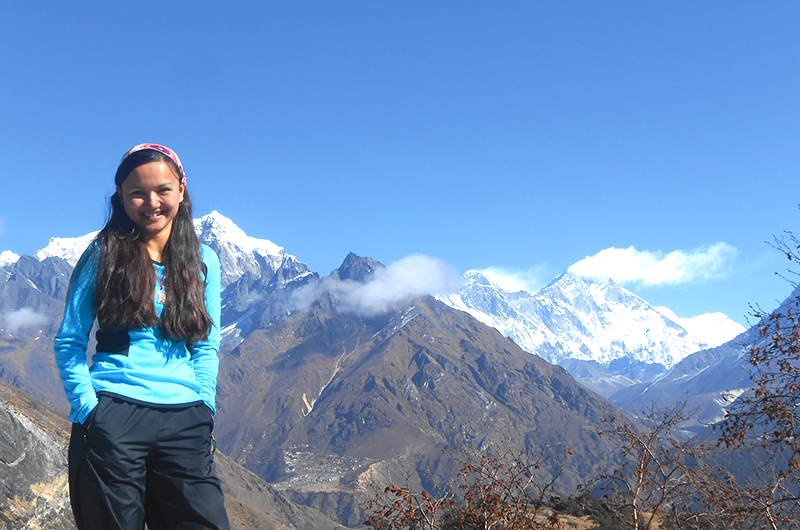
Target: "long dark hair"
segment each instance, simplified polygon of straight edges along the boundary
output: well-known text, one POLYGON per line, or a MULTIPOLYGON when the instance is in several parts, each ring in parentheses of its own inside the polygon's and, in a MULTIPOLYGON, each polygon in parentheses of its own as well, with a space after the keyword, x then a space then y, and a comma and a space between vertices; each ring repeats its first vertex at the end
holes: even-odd
MULTIPOLYGON (((162 254, 162 264, 165 268, 163 285, 166 291, 166 299, 160 319, 155 311, 154 296, 156 273, 137 226, 126 214, 118 191, 111 196, 109 219, 96 238, 100 251, 98 266, 98 281, 94 299, 99 326, 104 329, 130 329, 160 326, 165 336, 193 342, 207 339, 212 320, 205 307, 204 265, 202 261, 200 243, 194 229, 190 196, 186 189, 172 224, 170 235, 162 254)), ((166 162, 180 181, 182 173, 172 159, 155 150, 143 149, 127 156, 116 171, 115 182, 118 189, 131 172, 138 167, 151 162, 166 162)))

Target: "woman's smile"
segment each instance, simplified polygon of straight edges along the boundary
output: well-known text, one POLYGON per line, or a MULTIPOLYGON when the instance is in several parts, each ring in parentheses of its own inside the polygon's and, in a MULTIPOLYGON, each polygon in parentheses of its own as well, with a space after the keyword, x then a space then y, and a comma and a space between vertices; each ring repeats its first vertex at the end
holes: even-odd
POLYGON ((170 234, 173 220, 178 210, 179 204, 183 201, 184 187, 178 176, 166 162, 151 162, 138 167, 131 172, 118 189, 126 214, 136 224, 145 240, 160 239, 166 242, 170 234))

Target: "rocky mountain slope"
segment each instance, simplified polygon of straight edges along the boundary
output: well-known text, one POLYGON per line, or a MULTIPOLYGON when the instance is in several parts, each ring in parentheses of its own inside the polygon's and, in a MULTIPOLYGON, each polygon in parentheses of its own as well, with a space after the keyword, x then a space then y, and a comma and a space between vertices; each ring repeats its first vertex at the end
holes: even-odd
MULTIPOLYGON (((5 382, 0 381, 0 527, 9 529, 40 528, 51 530, 71 530, 75 528, 69 501, 66 457, 70 426, 65 416, 5 382)), ((334 530, 342 527, 313 509, 298 505, 290 501, 261 479, 218 452, 216 457, 218 472, 223 483, 226 505, 232 528, 243 528, 263 530, 334 530)))
POLYGON ((749 344, 753 337, 745 333, 737 339, 718 347, 697 352, 684 359, 662 377, 652 382, 635 384, 618 391, 610 399, 624 409, 634 408, 638 410, 654 402, 660 404, 686 401, 687 411, 692 411, 691 419, 682 426, 687 429, 710 425, 721 421, 725 415, 725 411, 741 393, 750 387, 747 362, 743 356, 746 350, 745 344, 749 344))
POLYGON ((24 390, 44 402, 61 410, 67 410, 67 403, 53 356, 53 340, 63 313, 64 301, 72 268, 63 258, 47 257, 41 261, 29 256, 23 256, 0 268, 0 314, 2 318, 0 325, 0 378, 24 390))
POLYGON ((0 486, 0 527, 10 529, 33 528, 46 528, 56 530, 75 529, 71 512, 67 481, 67 448, 69 425, 64 416, 4 382, 0 380, 0 486))
MULTIPOLYGON (((278 323, 252 332, 222 360, 219 383, 218 441, 221 448, 242 464, 305 502, 336 505, 336 515, 347 524, 355 524, 361 515, 339 498, 344 495, 361 496, 366 478, 377 471, 403 476, 403 469, 412 471, 410 479, 428 488, 447 483, 454 470, 440 449, 464 444, 496 451, 508 446, 532 456, 546 450, 554 463, 569 448, 573 452, 564 475, 557 481, 560 488, 572 488, 608 462, 613 449, 596 435, 604 418, 620 412, 608 402, 577 384, 564 370, 528 353, 493 329, 429 296, 381 315, 367 317, 341 309, 337 293, 326 289, 322 281, 318 299, 305 311, 297 311, 278 323), (324 461, 329 454, 345 464, 335 473, 309 472, 313 464, 324 461)), ((367 282, 380 263, 351 254, 333 276, 367 282)))
MULTIPOLYGON (((621 390, 612 396, 611 400, 624 408, 633 407, 639 408, 652 402, 660 403, 686 401, 689 410, 693 411, 694 420, 687 423, 686 427, 698 430, 722 420, 727 410, 737 398, 751 387, 750 376, 751 366, 748 361, 750 348, 764 344, 768 337, 760 337, 757 324, 725 344, 697 352, 687 357, 658 379, 646 384, 637 384, 621 390)), ((796 287, 792 293, 773 311, 780 315, 795 305, 800 297, 800 287, 796 287)))

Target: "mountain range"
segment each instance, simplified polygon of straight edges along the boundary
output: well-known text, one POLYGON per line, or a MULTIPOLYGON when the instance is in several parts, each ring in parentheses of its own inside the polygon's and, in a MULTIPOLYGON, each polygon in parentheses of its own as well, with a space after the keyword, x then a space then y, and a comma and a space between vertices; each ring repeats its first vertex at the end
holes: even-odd
MULTIPOLYGON (((688 318, 680 318, 668 308, 656 307, 607 278, 586 278, 567 271, 535 293, 523 291, 510 292, 493 283, 479 271, 467 271, 458 293, 437 296, 439 300, 456 309, 465 311, 486 324, 496 328, 526 350, 556 364, 571 359, 597 362, 606 366, 616 359, 627 358, 633 362, 663 365, 667 370, 691 353, 721 345, 743 332, 744 328, 720 312, 688 318)), ((229 219, 215 211, 194 222, 199 238, 218 252, 223 272, 222 290, 246 274, 256 277, 271 276, 281 269, 291 270, 290 277, 295 281, 314 274, 306 265, 269 240, 250 237, 229 219)), ((96 232, 78 238, 52 238, 47 246, 34 254, 40 262, 51 256, 63 258, 73 266, 96 232)), ((0 266, 14 263, 20 257, 6 250, 0 256, 0 266)))
MULTIPOLYGON (((724 316, 703 317, 719 323, 711 334, 699 332, 664 309, 659 310, 609 280, 584 279, 567 272, 536 293, 503 291, 478 272, 468 272, 459 292, 450 295, 397 297, 396 284, 383 282, 387 269, 375 260, 350 254, 333 273, 323 278, 276 244, 247 236, 232 221, 215 212, 194 222, 201 240, 218 252, 223 270, 222 340, 216 433, 220 449, 238 463, 274 485, 286 498, 318 509, 342 523, 357 526, 362 518, 357 501, 369 493, 367 484, 401 477, 430 489, 451 479, 458 470, 443 447, 476 447, 493 452, 508 448, 532 456, 545 453, 552 466, 542 473, 558 473, 556 484, 565 491, 578 485, 602 466, 612 466, 613 448, 597 435, 607 417, 623 413, 591 388, 627 406, 653 395, 674 398, 676 388, 701 404, 714 403, 707 415, 719 415, 719 397, 727 383, 723 369, 742 354, 746 335, 720 346, 716 342, 740 332, 724 316), (366 312, 348 301, 364 290, 386 289, 392 287, 391 304, 366 312), (702 373, 719 373, 710 389, 702 373), (557 468, 571 452, 562 471, 557 468)), ((67 409, 52 353, 52 339, 57 329, 72 266, 92 234, 79 238, 54 239, 34 257, 3 253, 0 268, 0 312, 4 313, 0 340, 0 377, 59 410, 67 409)))
POLYGON ((568 359, 595 361, 605 365, 624 356, 632 361, 661 364, 668 369, 691 353, 722 344, 744 331, 743 327, 719 312, 683 320, 666 308, 655 308, 641 298, 606 278, 593 279, 579 276, 567 271, 533 294, 523 291, 509 292, 494 284, 478 271, 468 271, 459 293, 439 298, 454 307, 468 312, 480 320, 498 329, 525 349, 553 363, 559 363, 568 359))
POLYGON ((566 367, 574 377, 593 390, 607 397, 628 386, 655 380, 690 354, 728 342, 746 329, 719 312, 683 320, 666 308, 655 308, 641 298, 607 278, 585 278, 567 271, 535 293, 524 291, 510 292, 493 283, 479 271, 467 271, 460 292, 438 298, 453 307, 465 311, 511 338, 524 349, 549 361, 566 367))

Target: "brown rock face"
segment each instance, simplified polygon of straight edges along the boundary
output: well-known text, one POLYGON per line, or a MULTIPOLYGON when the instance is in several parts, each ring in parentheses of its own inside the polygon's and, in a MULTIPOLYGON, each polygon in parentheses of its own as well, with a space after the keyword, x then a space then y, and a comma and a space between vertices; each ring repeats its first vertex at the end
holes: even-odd
POLYGON ((578 385, 564 370, 524 351, 492 328, 427 296, 401 311, 367 319, 338 309, 334 295, 327 294, 304 313, 297 312, 276 325, 254 331, 222 361, 219 383, 220 405, 218 439, 221 447, 239 462, 271 482, 294 499, 316 507, 352 526, 361 522, 357 507, 342 498, 347 492, 356 500, 367 494, 359 477, 372 466, 387 470, 382 473, 399 477, 411 470, 411 481, 433 490, 459 471, 441 452, 442 447, 472 446, 491 451, 513 448, 532 456, 544 451, 555 460, 569 448, 573 453, 558 484, 568 490, 596 472, 613 451, 595 434, 602 419, 619 412, 612 404, 578 385))
POLYGON ((0 496, 0 523, 4 524, 3 528, 13 529, 24 528, 74 529, 68 493, 66 449, 69 425, 65 419, 53 410, 3 382, 0 382, 0 482, 2 489, 0 496))

